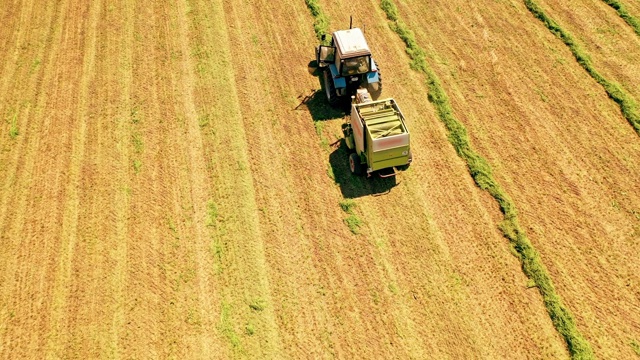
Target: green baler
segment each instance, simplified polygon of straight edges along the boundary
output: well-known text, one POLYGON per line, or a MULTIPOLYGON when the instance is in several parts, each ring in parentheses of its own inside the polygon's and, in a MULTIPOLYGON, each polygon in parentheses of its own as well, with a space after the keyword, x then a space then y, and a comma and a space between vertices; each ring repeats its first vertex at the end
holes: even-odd
POLYGON ((413 161, 410 146, 410 135, 405 123, 404 116, 395 101, 391 98, 377 101, 371 101, 368 93, 364 90, 360 89, 352 101, 350 120, 343 128, 347 146, 352 152, 349 157, 350 168, 352 173, 358 175, 365 173, 369 175, 373 172, 384 169, 398 167, 406 167, 413 161))

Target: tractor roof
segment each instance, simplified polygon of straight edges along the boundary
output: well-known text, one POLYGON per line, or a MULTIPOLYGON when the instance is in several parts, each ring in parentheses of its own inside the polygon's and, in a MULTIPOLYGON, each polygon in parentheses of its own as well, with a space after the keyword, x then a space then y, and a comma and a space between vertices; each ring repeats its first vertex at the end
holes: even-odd
POLYGON ((348 30, 334 31, 333 36, 335 43, 343 57, 349 57, 366 55, 370 55, 370 51, 361 29, 357 28, 353 28, 348 30))

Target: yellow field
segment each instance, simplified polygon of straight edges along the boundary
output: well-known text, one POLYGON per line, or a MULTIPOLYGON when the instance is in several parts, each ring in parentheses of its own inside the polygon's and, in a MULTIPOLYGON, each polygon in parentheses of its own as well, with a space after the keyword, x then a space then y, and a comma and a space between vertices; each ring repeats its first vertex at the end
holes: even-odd
MULTIPOLYGON (((411 69, 403 41, 392 30, 378 1, 318 1, 334 31, 348 27, 350 13, 356 25, 366 24, 366 37, 385 79, 383 95, 396 98, 408 120, 415 163, 395 178, 354 178, 349 173, 346 150, 339 145, 344 112, 330 109, 309 66, 318 43, 311 13, 303 1, 180 0, 166 3, 134 1, 75 3, 69 0, 45 3, 23 0, 0 5, 0 320, 0 357, 8 359, 69 358, 312 358, 369 359, 570 358, 566 343, 553 324, 540 294, 524 274, 514 250, 498 227, 503 217, 494 199, 475 184, 464 161, 457 155, 431 102, 424 75, 411 69), (344 221, 349 215, 340 207, 349 201, 361 224, 355 235, 344 221)), ((566 47, 517 0, 486 2, 404 0, 395 4, 446 90, 456 117, 466 126, 473 148, 490 162, 494 176, 519 209, 519 219, 577 325, 598 358, 626 359, 640 356, 640 156, 640 138, 600 85, 579 65, 566 47)), ((538 1, 542 8, 576 38, 605 78, 619 84, 640 104, 640 39, 613 9, 600 0, 538 1)), ((640 5, 628 0, 628 11, 640 18, 640 5)))

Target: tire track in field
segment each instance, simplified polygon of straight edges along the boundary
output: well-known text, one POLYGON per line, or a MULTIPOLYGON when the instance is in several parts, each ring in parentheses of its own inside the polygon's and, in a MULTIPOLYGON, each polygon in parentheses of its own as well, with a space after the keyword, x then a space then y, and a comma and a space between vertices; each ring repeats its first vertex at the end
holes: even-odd
MULTIPOLYGON (((189 120, 183 115, 192 95, 192 90, 184 91, 193 85, 186 71, 188 53, 184 53, 185 43, 184 14, 177 14, 183 7, 172 4, 157 5, 153 11, 157 15, 155 34, 157 43, 149 46, 156 49, 155 76, 149 80, 157 84, 157 103, 153 105, 158 110, 142 108, 151 112, 145 116, 150 122, 160 122, 157 135, 148 134, 150 150, 153 151, 153 142, 157 141, 159 147, 154 157, 163 164, 156 170, 154 164, 144 165, 142 174, 155 173, 163 178, 163 198, 168 203, 155 210, 160 212, 154 226, 164 230, 159 246, 161 253, 160 273, 165 289, 161 298, 163 302, 160 312, 162 325, 160 336, 159 353, 167 357, 190 358, 202 353, 204 349, 221 348, 221 341, 214 335, 216 307, 220 305, 219 296, 216 292, 203 294, 202 290, 203 278, 210 279, 206 273, 206 265, 201 263, 198 252, 202 242, 202 209, 204 205, 194 203, 202 200, 209 188, 200 183, 205 188, 196 188, 196 182, 202 174, 193 174, 201 160, 198 148, 192 148, 200 141, 189 137, 189 120)), ((142 104, 148 103, 145 92, 141 90, 136 99, 142 104)), ((213 288, 218 288, 212 283, 206 283, 213 288)), ((140 191, 144 191, 145 186, 141 186, 140 191)))
MULTIPOLYGON (((119 313, 117 291, 113 279, 120 260, 116 251, 118 244, 117 194, 123 187, 118 183, 122 169, 120 162, 120 146, 117 141, 120 103, 122 74, 116 68, 125 49, 117 46, 124 28, 121 21, 126 18, 113 3, 108 6, 103 2, 97 2, 97 27, 94 32, 88 25, 86 33, 93 36, 95 44, 95 62, 90 74, 82 74, 83 79, 90 78, 89 97, 83 117, 87 125, 86 155, 81 163, 81 177, 79 185, 78 229, 72 264, 69 296, 67 300, 68 326, 66 331, 68 340, 64 345, 64 358, 116 358, 123 355, 114 338, 112 328, 114 315, 119 313), (118 36, 110 36, 109 32, 118 27, 118 36)), ((76 19, 69 17, 66 22, 73 23, 76 19)), ((82 56, 89 56, 85 50, 82 56)))
POLYGON ((179 244, 169 229, 169 223, 174 224, 181 222, 180 212, 174 212, 176 197, 187 200, 190 196, 185 192, 175 197, 172 191, 177 188, 181 189, 189 183, 189 178, 178 172, 187 172, 186 158, 181 156, 186 152, 175 144, 181 140, 181 132, 173 120, 175 116, 173 105, 175 98, 168 95, 171 84, 169 74, 177 73, 167 60, 169 49, 167 45, 166 4, 155 4, 151 6, 137 1, 133 7, 127 7, 128 16, 133 21, 128 43, 131 53, 129 73, 131 90, 122 109, 122 124, 121 146, 128 147, 130 155, 122 160, 121 166, 127 176, 122 196, 126 198, 128 207, 126 237, 128 241, 126 252, 126 280, 123 298, 126 321, 122 328, 119 347, 123 357, 141 358, 154 357, 190 357, 191 348, 176 339, 186 339, 192 336, 184 324, 186 316, 181 314, 182 306, 192 302, 179 297, 184 289, 176 284, 174 267, 169 269, 168 263, 174 262, 176 268, 181 270, 183 265, 182 250, 185 244, 179 244))
POLYGON ((118 81, 110 77, 122 78, 110 70, 113 56, 108 50, 115 39, 104 35, 116 22, 109 14, 104 2, 99 2, 97 26, 94 40, 96 44, 95 63, 92 74, 82 74, 92 79, 89 88, 89 97, 84 116, 87 123, 86 155, 81 164, 80 192, 77 239, 73 259, 70 292, 67 302, 69 324, 67 330, 69 341, 65 346, 64 358, 96 358, 117 357, 118 351, 112 346, 110 328, 114 311, 112 306, 114 298, 110 278, 115 268, 110 246, 115 238, 116 224, 114 194, 118 191, 115 185, 118 174, 119 163, 115 143, 112 139, 116 137, 116 116, 111 105, 119 100, 108 101, 110 85, 118 81))
MULTIPOLYGON (((0 198, 0 227, 4 224, 10 210, 9 201, 14 192, 8 190, 19 180, 20 158, 27 150, 30 144, 27 140, 33 131, 29 131, 30 119, 34 118, 34 110, 42 106, 43 96, 37 97, 42 90, 43 78, 47 75, 41 68, 32 76, 28 76, 23 72, 16 75, 15 68, 20 67, 15 62, 10 66, 12 62, 7 55, 6 67, 1 74, 2 90, 0 94, 0 115, 11 115, 9 103, 18 103, 21 96, 29 97, 34 104, 24 111, 20 112, 20 108, 14 110, 19 119, 25 120, 18 126, 23 135, 12 141, 6 141, 9 137, 6 133, 0 134, 3 146, 0 150, 0 162, 0 174, 4 174, 2 184, 2 192, 0 198), (15 80, 28 77, 29 81, 24 81, 25 87, 36 89, 30 93, 21 87, 15 80)), ((53 43, 51 39, 54 33, 55 13, 55 6, 48 6, 44 20, 30 13, 30 21, 43 21, 43 36, 47 40, 37 51, 37 57, 41 58, 51 51, 53 43)), ((29 25, 19 21, 12 33, 23 34, 26 30, 19 30, 29 25)), ((18 40, 14 46, 18 48, 20 43, 27 40, 18 40)), ((32 165, 33 161, 26 161, 25 164, 32 165)), ((14 52, 18 52, 17 48, 14 52)), ((9 54, 8 50, 5 54, 9 54)))
MULTIPOLYGON (((20 11, 20 21, 16 21, 14 27, 9 27, 10 21, 1 27, 14 34, 16 38, 12 49, 7 47, 3 53, 5 58, 3 71, 0 80, 0 124, 2 144, 0 148, 0 175, 5 174, 1 177, 3 189, 8 189, 18 180, 16 179, 20 156, 28 145, 27 138, 27 130, 37 104, 31 104, 38 102, 36 98, 40 89, 45 75, 40 65, 39 71, 27 72, 25 68, 19 64, 19 54, 24 42, 29 42, 29 28, 30 21, 40 21, 44 24, 43 36, 45 43, 36 50, 36 58, 41 59, 51 49, 52 43, 51 38, 54 32, 53 24, 55 23, 54 12, 55 7, 51 5, 46 8, 48 11, 44 19, 40 19, 32 10, 34 5, 30 2, 31 6, 25 5, 20 8, 25 11, 29 10, 28 14, 24 15, 20 11), (17 121, 17 129, 23 135, 9 141, 10 122, 14 115, 17 121), (27 84, 26 88, 35 88, 35 94, 27 92, 21 85, 27 84), (22 97, 28 98, 28 104, 24 110, 23 102, 22 97), (7 124, 5 131, 4 126, 5 120, 7 124), (18 79, 25 79, 21 83, 18 79)), ((13 193, 9 191, 2 191, 0 198, 0 226, 2 225, 7 215, 9 196, 13 193)), ((13 40, 13 36, 7 35, 8 41, 13 40)))
POLYGON ((539 20, 558 38, 570 49, 576 60, 593 79, 604 88, 610 98, 618 104, 623 115, 640 137, 640 115, 636 104, 624 90, 618 85, 609 81, 600 74, 594 67, 589 57, 579 45, 574 38, 555 21, 546 15, 543 9, 534 0, 524 0, 524 4, 531 14, 539 20))
MULTIPOLYGON (((21 28, 20 23, 20 19, 23 17, 21 12, 27 11, 28 7, 22 3, 23 6, 16 6, 19 4, 13 4, 10 6, 3 6, 0 10, 0 21, 3 25, 0 29, 0 53, 2 54, 0 57, 0 69, 3 69, 3 74, 7 67, 7 63, 11 58, 9 51, 16 47, 17 42, 14 37, 21 33, 17 32, 21 28)), ((33 1, 31 4, 31 9, 33 6, 33 1)), ((2 104, 1 98, 0 100, 0 104, 2 104)))
POLYGON ((270 79, 307 79, 315 83, 303 69, 284 67, 261 58, 288 58, 287 63, 302 64, 308 61, 306 48, 310 49, 315 41, 305 40, 305 27, 296 29, 299 35, 294 37, 290 36, 293 24, 282 26, 275 24, 290 23, 293 14, 275 7, 272 13, 260 13, 260 4, 255 4, 255 17, 246 15, 251 9, 244 8, 241 15, 230 6, 226 13, 236 20, 229 23, 230 32, 237 46, 233 51, 238 81, 246 85, 240 96, 244 101, 243 114, 246 129, 261 128, 259 135, 255 132, 247 135, 252 162, 251 166, 256 180, 256 192, 265 236, 274 239, 265 244, 272 282, 274 298, 279 299, 280 305, 276 305, 278 320, 287 354, 294 357, 304 356, 306 350, 314 356, 334 356, 391 357, 395 353, 390 345, 382 348, 376 345, 383 343, 396 345, 399 340, 385 312, 371 311, 369 289, 377 285, 377 271, 363 241, 353 236, 342 222, 342 212, 337 205, 340 199, 339 191, 322 170, 326 167, 326 150, 318 147, 316 134, 307 112, 285 111, 295 107, 300 101, 290 97, 309 87, 289 81, 273 82, 270 79), (262 24, 260 33, 253 34, 242 32, 242 23, 262 24), (286 292, 293 292, 306 301, 301 302, 286 292), (318 308, 328 315, 314 317, 318 308), (254 43, 265 44, 256 50, 254 43), (305 325, 305 321, 311 321, 312 326, 305 325))
POLYGON ((399 18, 398 11, 394 3, 389 0, 382 0, 380 5, 389 19, 392 30, 397 33, 406 45, 408 53, 412 61, 412 67, 426 75, 429 88, 429 100, 435 107, 441 120, 445 125, 449 133, 449 139, 459 156, 464 159, 475 182, 482 189, 487 191, 497 202, 504 216, 504 220, 499 227, 506 238, 512 242, 521 261, 523 270, 528 277, 535 282, 542 296, 552 321, 558 331, 564 338, 573 358, 593 358, 593 351, 590 345, 577 328, 573 317, 557 294, 550 277, 539 256, 519 224, 515 205, 494 178, 489 163, 471 148, 465 126, 454 117, 448 97, 440 84, 440 80, 426 62, 426 53, 417 43, 412 32, 408 28, 399 18))
MULTIPOLYGON (((383 322, 388 328, 383 331, 394 332, 396 336, 383 337, 385 334, 377 332, 377 337, 382 337, 377 341, 387 343, 386 349, 378 347, 359 349, 364 356, 399 356, 401 350, 403 355, 412 358, 424 358, 424 352, 427 347, 419 337, 416 324, 409 314, 411 310, 402 302, 393 300, 393 295, 398 293, 399 277, 396 273, 394 267, 387 261, 389 253, 387 252, 388 240, 385 226, 366 222, 367 219, 385 218, 390 219, 386 216, 379 217, 375 207, 367 207, 367 214, 364 225, 370 233, 366 237, 373 237, 366 245, 376 244, 371 251, 372 246, 367 246, 363 249, 345 251, 357 254, 366 254, 369 263, 375 264, 375 268, 369 271, 370 281, 367 285, 374 297, 374 303, 375 307, 386 306, 391 315, 384 316, 383 322), (375 284, 379 282, 383 284, 375 284)), ((304 1, 315 20, 314 27, 315 35, 320 41, 323 35, 329 35, 329 18, 322 10, 318 2, 314 0, 304 1)), ((339 338, 334 340, 338 354, 353 354, 354 349, 341 348, 339 343, 345 341, 339 338)), ((374 331, 370 324, 366 324, 363 318, 357 320, 368 328, 366 332, 374 331)), ((355 308, 353 312, 358 313, 361 309, 355 308)), ((338 258, 338 264, 343 263, 342 259, 338 258)), ((357 186, 366 186, 360 182, 357 186)), ((356 292, 353 288, 348 291, 356 292)), ((349 172, 348 168, 342 170, 349 172)))
POLYGON ((231 61, 227 52, 228 35, 221 26, 224 22, 222 4, 208 4, 187 1, 179 4, 180 49, 183 57, 182 72, 187 81, 182 93, 189 93, 184 110, 177 112, 183 114, 187 133, 192 140, 189 151, 193 151, 193 138, 197 139, 195 145, 198 149, 196 166, 191 172, 197 172, 198 180, 194 182, 192 191, 200 191, 210 183, 215 185, 214 190, 199 194, 193 201, 200 240, 194 251, 198 265, 199 290, 204 298, 213 291, 218 297, 219 303, 216 307, 208 306, 201 309, 200 313, 212 322, 217 315, 216 327, 221 338, 226 338, 229 350, 235 355, 258 354, 269 357, 277 353, 278 339, 273 321, 267 280, 264 271, 261 235, 255 220, 256 207, 253 199, 251 179, 247 176, 244 131, 239 120, 238 100, 234 98, 234 80, 227 66, 231 61), (201 128, 206 122, 210 121, 215 133, 203 134, 201 128), (216 55, 209 58, 205 57, 201 50, 212 46, 216 55), (255 335, 247 333, 246 326, 255 325, 255 335), (220 170, 210 173, 210 166, 216 167, 220 170), (262 312, 259 316, 252 315, 254 311, 262 312), (244 205, 238 210, 237 203, 244 205))
POLYGON ((52 326, 49 330, 49 343, 47 347, 48 356, 54 355, 59 356, 61 350, 60 346, 69 343, 69 332, 68 300, 72 279, 72 265, 78 239, 78 223, 80 194, 80 182, 81 166, 85 153, 85 145, 87 138, 87 106, 89 99, 88 88, 93 78, 95 62, 96 42, 96 29, 100 6, 100 2, 93 2, 90 8, 84 11, 75 18, 85 19, 89 20, 88 29, 88 35, 81 33, 81 38, 77 40, 85 46, 82 55, 81 76, 77 107, 74 112, 77 123, 71 127, 73 133, 67 186, 65 190, 66 202, 62 222, 60 251, 54 279, 52 298, 51 320, 52 326))

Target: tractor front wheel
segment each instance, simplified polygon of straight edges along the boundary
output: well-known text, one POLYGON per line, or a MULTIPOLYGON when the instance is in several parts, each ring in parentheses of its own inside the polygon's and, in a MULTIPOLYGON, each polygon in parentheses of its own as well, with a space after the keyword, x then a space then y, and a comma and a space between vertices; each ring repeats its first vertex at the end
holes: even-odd
POLYGON ((382 78, 379 66, 378 66, 377 62, 374 61, 375 65, 377 69, 378 81, 377 83, 369 84, 369 91, 373 99, 373 100, 377 100, 380 98, 382 91, 382 78))
POLYGON ((357 175, 361 175, 362 173, 363 168, 360 161, 360 156, 356 153, 351 153, 349 157, 349 164, 352 174, 357 175))

